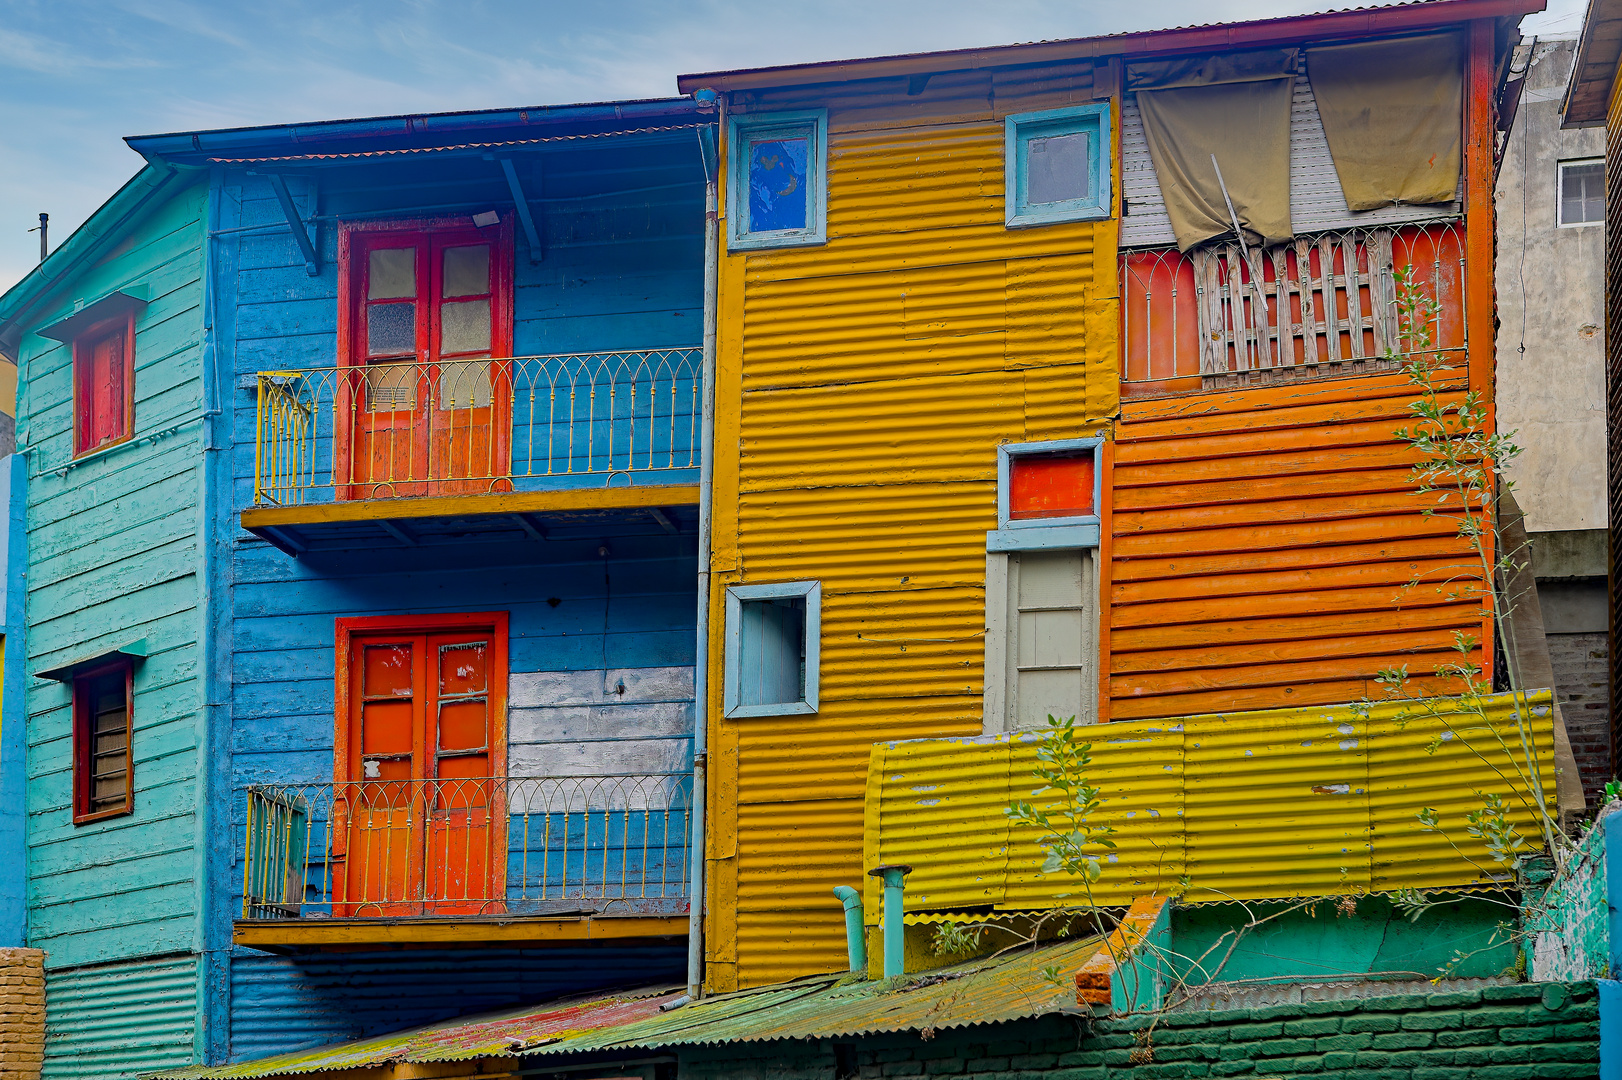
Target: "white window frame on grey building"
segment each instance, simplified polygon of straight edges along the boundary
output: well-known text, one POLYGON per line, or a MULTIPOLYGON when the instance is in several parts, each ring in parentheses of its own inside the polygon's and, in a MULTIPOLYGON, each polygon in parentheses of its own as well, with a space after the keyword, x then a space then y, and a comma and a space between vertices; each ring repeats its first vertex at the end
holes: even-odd
POLYGON ((817 712, 820 665, 820 581, 790 582, 728 587, 726 597, 726 627, 723 699, 724 716, 734 718, 813 714, 817 712), (792 626, 800 631, 797 641, 786 631, 792 626), (784 675, 798 665, 799 679, 784 675))
POLYGON ((1590 158, 1558 162, 1556 194, 1558 227, 1565 228, 1584 227, 1604 224, 1605 219, 1604 186, 1604 167, 1605 163, 1603 158, 1590 158), (1584 168, 1597 168, 1600 185, 1599 193, 1596 202, 1599 216, 1570 222, 1566 218, 1566 184, 1568 171, 1579 167, 1584 168))

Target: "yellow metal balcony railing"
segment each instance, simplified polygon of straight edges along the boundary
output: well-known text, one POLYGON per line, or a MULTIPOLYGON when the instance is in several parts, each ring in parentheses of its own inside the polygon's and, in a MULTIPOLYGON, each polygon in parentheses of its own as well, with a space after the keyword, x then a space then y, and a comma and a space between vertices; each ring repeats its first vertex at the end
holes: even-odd
POLYGON ((286 506, 318 502, 545 490, 607 484, 620 474, 652 474, 659 483, 695 482, 699 463, 701 349, 677 348, 418 363, 382 363, 263 372, 259 375, 256 440, 255 506, 286 506))
POLYGON ((242 919, 261 920, 597 912, 607 914, 677 915, 687 913, 691 792, 689 773, 584 777, 484 777, 253 786, 247 789, 242 919))

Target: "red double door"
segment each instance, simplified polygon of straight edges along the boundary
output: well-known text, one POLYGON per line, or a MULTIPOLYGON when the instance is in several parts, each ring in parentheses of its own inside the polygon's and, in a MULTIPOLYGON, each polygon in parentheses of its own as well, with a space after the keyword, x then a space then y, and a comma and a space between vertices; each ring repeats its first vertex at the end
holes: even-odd
POLYGON ((483 229, 464 225, 392 230, 349 225, 341 239, 344 320, 339 328, 343 364, 335 394, 336 428, 335 482, 340 500, 510 491, 513 377, 511 366, 511 232, 505 223, 483 229))
POLYGON ((365 627, 380 620, 341 620, 339 639, 349 661, 340 675, 340 747, 333 828, 334 850, 333 884, 335 917, 485 914, 502 911, 505 886, 505 735, 504 731, 506 666, 504 623, 365 627))

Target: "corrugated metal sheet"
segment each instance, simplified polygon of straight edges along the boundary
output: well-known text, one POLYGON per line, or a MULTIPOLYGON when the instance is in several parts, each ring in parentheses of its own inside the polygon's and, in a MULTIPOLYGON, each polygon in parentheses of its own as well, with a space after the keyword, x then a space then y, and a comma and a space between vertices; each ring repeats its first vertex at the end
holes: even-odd
POLYGON ((170 1077, 227 1080, 313 1073, 391 1063, 421 1063, 495 1058, 535 1068, 554 1055, 794 1039, 837 1038, 891 1032, 936 1030, 1010 1021, 1057 1013, 1078 1014, 1073 986, 1048 980, 1042 971, 1051 965, 1064 974, 1073 973, 1099 950, 1099 939, 1089 938, 942 968, 899 984, 879 980, 844 984, 843 972, 706 999, 663 1014, 658 1007, 677 998, 677 990, 657 988, 598 999, 551 1003, 509 1013, 444 1024, 308 1053, 282 1056, 236 1066, 183 1070, 170 1077))
POLYGON ((1394 374, 1129 403, 1119 426, 1115 450, 1110 578, 1109 717, 1123 719, 1353 701, 1384 694, 1373 680, 1380 670, 1405 665, 1421 685, 1450 690, 1432 677, 1440 665, 1455 662, 1453 631, 1483 636, 1480 603, 1463 597, 1475 558, 1446 512, 1427 517, 1437 497, 1419 493, 1408 474, 1415 455, 1392 434, 1407 421, 1417 392, 1404 374, 1394 374), (1416 576, 1424 580, 1417 589, 1403 589, 1416 576))
MULTIPOLYGON (((905 80, 746 95, 745 108, 829 108, 828 244, 726 257, 722 270, 722 322, 719 392, 742 394, 736 429, 722 413, 717 446, 738 445, 737 471, 718 461, 717 504, 716 540, 721 583, 817 579, 823 586, 819 714, 721 723, 711 761, 716 794, 712 915, 708 933, 713 987, 729 989, 843 967, 845 947, 832 886, 862 883, 861 803, 872 741, 979 733, 983 668, 985 532, 995 527, 997 443, 1080 434, 1114 414, 1118 394, 1115 230, 1112 222, 1009 231, 1004 224, 1003 114, 1092 100, 1093 66, 1089 63, 1007 73, 941 73, 911 96, 905 80), (722 803, 736 791, 735 817, 722 803)), ((717 637, 711 686, 720 691, 722 648, 717 637)))
MULTIPOLYGON (((1347 208, 1308 76, 1302 73, 1295 80, 1291 114, 1291 225, 1299 235, 1353 227, 1436 220, 1458 215, 1459 202, 1438 206, 1397 205, 1355 213, 1347 208)), ((1144 134, 1135 94, 1122 99, 1122 192, 1129 204, 1129 214, 1122 219, 1121 247, 1171 247, 1176 243, 1144 134)))
POLYGON ((306 1049, 418 1026, 460 1016, 597 990, 626 981, 629 972, 634 979, 680 981, 685 965, 685 944, 621 946, 599 945, 581 948, 413 950, 385 953, 348 952, 283 956, 240 951, 231 958, 230 1059, 242 1060, 306 1049))
MULTIPOLYGON (((1088 893, 1070 877, 1039 873, 1043 854, 1030 830, 1011 827, 1000 811, 1015 799, 1035 799, 1036 734, 875 745, 867 804, 865 864, 911 863, 907 894, 908 910, 946 910, 990 904, 1005 910, 1031 910, 1067 901, 1120 905, 1143 893, 1186 888, 1189 900, 1284 898, 1412 888, 1470 887, 1494 880, 1495 865, 1483 846, 1466 835, 1466 816, 1488 791, 1506 795, 1521 833, 1538 842, 1530 784, 1500 739, 1514 745, 1514 698, 1506 694, 1486 699, 1490 727, 1467 714, 1433 715, 1428 706, 1379 705, 1365 724, 1350 705, 1111 723, 1093 731, 1091 781, 1103 790, 1102 820, 1116 829, 1101 879, 1088 893), (1422 807, 1437 809, 1443 829, 1429 832, 1415 818, 1422 807)), ((1553 795, 1552 711, 1547 690, 1530 697, 1531 721, 1544 791, 1553 795)), ((878 921, 877 892, 870 888, 866 916, 878 921)))
POLYGON ((142 1073, 185 1065, 193 1061, 197 1016, 199 979, 197 958, 193 954, 46 972, 46 1046, 43 1076, 48 1080, 83 1077, 89 1080, 122 1080, 142 1073))

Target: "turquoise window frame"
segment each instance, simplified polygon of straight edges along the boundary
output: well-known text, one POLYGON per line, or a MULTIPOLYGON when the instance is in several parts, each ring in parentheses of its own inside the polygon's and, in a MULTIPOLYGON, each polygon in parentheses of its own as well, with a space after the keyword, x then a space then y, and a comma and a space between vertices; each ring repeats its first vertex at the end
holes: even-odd
POLYGON ((1096 436, 1029 443, 1003 444, 998 447, 997 530, 987 533, 987 549, 989 553, 1052 549, 1097 548, 1100 542, 1102 497, 1102 437, 1096 436), (1023 456, 1040 456, 1054 454, 1091 455, 1094 469, 1093 514, 1051 518, 1015 519, 1011 516, 1009 501, 1013 459, 1023 456))
POLYGON ((1005 118, 1005 156, 1006 226, 1011 229, 1057 223, 1108 219, 1111 215, 1113 204, 1111 122, 1109 102, 1010 115, 1005 118), (1084 132, 1089 135, 1090 194, 1084 198, 1032 205, 1027 202, 1026 149, 1031 139, 1084 132))
POLYGON ((813 580, 728 587, 725 598, 725 648, 723 666, 723 713, 728 719, 754 717, 816 714, 819 706, 821 582, 813 580), (795 598, 804 600, 804 683, 800 700, 754 705, 741 705, 739 691, 742 673, 742 604, 751 601, 795 598))
POLYGON ((737 115, 729 118, 727 236, 729 252, 822 244, 826 242, 826 197, 827 109, 737 115), (753 231, 749 228, 748 170, 747 143, 763 137, 789 138, 806 137, 808 141, 806 228, 793 230, 753 231))

